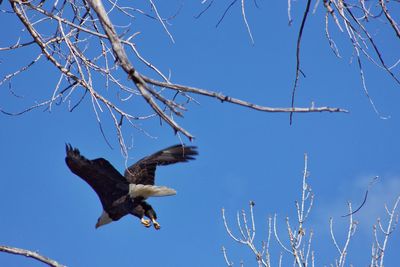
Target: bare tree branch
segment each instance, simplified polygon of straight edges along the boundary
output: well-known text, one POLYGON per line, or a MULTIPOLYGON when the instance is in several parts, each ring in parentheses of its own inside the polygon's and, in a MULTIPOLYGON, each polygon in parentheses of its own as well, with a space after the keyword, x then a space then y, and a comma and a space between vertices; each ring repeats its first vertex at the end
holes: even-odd
POLYGON ((53 267, 65 267, 65 266, 52 259, 51 259, 36 252, 24 249, 12 247, 8 246, 0 245, 0 251, 3 252, 17 255, 21 255, 27 257, 29 257, 53 267))
MULTIPOLYGON (((286 219, 289 245, 285 245, 281 240, 278 234, 277 227, 276 213, 273 219, 273 224, 270 216, 268 220, 268 230, 267 241, 262 241, 262 248, 258 249, 254 242, 256 234, 256 229, 253 209, 254 205, 254 202, 250 201, 250 221, 247 220, 246 212, 242 210, 242 218, 241 220, 238 212, 237 217, 237 228, 242 237, 235 236, 228 224, 225 214, 225 210, 222 208, 222 217, 226 231, 231 238, 238 243, 249 247, 255 256, 259 266, 271 266, 270 243, 271 236, 273 231, 276 240, 281 248, 294 257, 294 266, 305 267, 314 265, 314 253, 311 247, 313 235, 313 230, 310 231, 307 241, 303 242, 303 239, 306 235, 306 230, 304 224, 308 216, 313 205, 313 194, 310 185, 306 182, 309 175, 308 170, 308 158, 305 153, 304 162, 305 160, 304 168, 301 199, 301 204, 296 203, 296 209, 298 217, 298 229, 292 228, 288 216, 286 219)), ((225 247, 223 247, 223 253, 226 265, 231 267, 234 263, 228 259, 225 247)), ((279 259, 279 266, 282 266, 282 254, 279 259)))
POLYGON ((353 215, 351 203, 349 201, 348 205, 349 211, 349 222, 347 234, 343 248, 340 248, 339 244, 337 243, 333 229, 333 218, 330 218, 330 223, 329 221, 330 228, 330 232, 332 240, 339 254, 339 260, 336 260, 335 265, 337 267, 341 267, 345 266, 345 263, 346 257, 348 253, 348 249, 351 239, 355 232, 357 223, 353 219, 353 215))
MULTIPOLYGON (((344 0, 323 0, 327 12, 326 16, 325 27, 326 36, 330 46, 336 55, 339 56, 339 51, 334 41, 329 33, 328 24, 328 14, 332 17, 336 25, 341 32, 347 32, 348 38, 350 41, 357 59, 358 67, 363 90, 376 114, 382 119, 389 118, 385 116, 382 116, 369 93, 367 88, 366 77, 363 69, 361 56, 363 55, 373 64, 387 72, 396 83, 400 85, 400 80, 399 79, 391 67, 383 60, 383 53, 377 45, 372 33, 367 28, 366 21, 371 23, 373 18, 376 22, 381 22, 380 17, 382 13, 384 14, 398 37, 400 36, 400 32, 398 27, 398 23, 394 20, 386 6, 390 1, 373 1, 370 6, 376 5, 377 8, 379 4, 381 8, 376 15, 370 9, 372 8, 367 8, 364 1, 353 2, 344 0), (356 16, 357 10, 361 10, 362 16, 356 16), (369 44, 372 48, 372 53, 369 52, 369 44)), ((397 61, 398 61, 398 58, 393 58, 397 61)))
MULTIPOLYGON (((230 237, 235 241, 241 244, 245 245, 250 248, 250 249, 256 257, 256 260, 259 266, 263 266, 268 267, 270 266, 269 256, 269 252, 267 251, 268 247, 267 248, 263 245, 261 250, 257 249, 256 245, 254 244, 254 240, 256 233, 256 228, 254 218, 253 208, 254 206, 254 202, 250 200, 250 222, 247 221, 246 211, 242 210, 242 220, 238 214, 237 219, 237 226, 241 234, 242 238, 236 237, 232 232, 228 224, 227 220, 225 216, 225 209, 222 209, 222 216, 225 228, 230 237), (242 227, 241 219, 243 223, 242 227)), ((223 255, 224 255, 225 263, 229 266, 233 266, 233 262, 228 259, 225 247, 222 247, 223 255)))
POLYGON ((400 196, 398 196, 395 202, 391 211, 387 211, 389 218, 389 220, 385 231, 382 225, 380 219, 378 219, 378 224, 380 228, 381 233, 384 235, 383 244, 379 243, 378 233, 376 225, 374 225, 373 230, 374 237, 375 241, 372 246, 372 250, 371 265, 373 267, 384 267, 384 261, 385 251, 386 251, 389 238, 396 227, 398 223, 398 214, 395 214, 400 201, 400 196))
POLYGON ((222 102, 227 102, 235 104, 260 111, 269 112, 276 113, 274 112, 285 113, 295 112, 298 113, 323 112, 339 112, 348 113, 349 111, 345 109, 340 108, 322 107, 316 107, 313 105, 307 108, 300 108, 296 107, 292 108, 288 108, 280 107, 276 108, 259 105, 239 99, 224 95, 224 94, 209 90, 181 85, 158 81, 145 76, 141 76, 145 81, 151 84, 172 89, 179 90, 185 92, 206 96, 218 99, 222 102))
POLYGON ((400 37, 400 30, 398 25, 395 21, 391 16, 386 6, 386 4, 384 0, 379 0, 379 4, 380 4, 385 15, 396 34, 399 39, 400 37))
MULTIPOLYGON (((296 52, 296 70, 295 79, 292 91, 291 105, 292 109, 294 106, 296 89, 298 85, 299 77, 300 73, 304 75, 304 74, 301 69, 300 62, 300 48, 303 32, 308 15, 311 3, 311 0, 307 0, 306 6, 302 20, 299 30, 297 41, 296 52)), ((290 115, 290 124, 292 124, 292 120, 293 112, 291 112, 290 115)))
MULTIPOLYGON (((183 117, 189 103, 197 102, 192 95, 207 96, 218 100, 265 112, 297 112, 301 113, 318 112, 348 112, 344 109, 327 107, 317 107, 312 104, 308 107, 274 107, 264 106, 228 96, 219 92, 172 83, 156 66, 142 56, 133 40, 139 33, 127 34, 130 28, 123 26, 124 32, 119 34, 109 16, 115 10, 132 20, 135 12, 141 15, 148 16, 162 24, 168 35, 172 36, 167 27, 166 20, 161 17, 156 6, 155 1, 149 0, 153 16, 140 9, 122 6, 116 1, 110 0, 110 10, 106 10, 101 0, 91 0, 83 3, 67 0, 61 3, 57 2, 49 9, 41 1, 38 5, 33 1, 9 0, 13 11, 22 23, 25 29, 22 34, 31 38, 31 41, 22 42, 20 37, 14 44, 0 49, 0 51, 7 51, 24 47, 31 47, 34 43, 41 49, 34 60, 26 66, 8 74, 0 81, 0 85, 8 82, 11 88, 11 80, 16 78, 23 72, 44 58, 57 68, 60 74, 59 78, 49 99, 38 101, 33 105, 20 111, 9 111, 0 107, 1 112, 8 115, 20 115, 34 109, 43 107, 50 111, 55 103, 63 103, 68 102, 71 112, 83 102, 83 98, 90 98, 97 122, 106 141, 110 145, 103 131, 103 113, 108 114, 116 130, 116 135, 123 155, 127 157, 127 151, 122 124, 115 122, 121 120, 129 121, 129 125, 145 133, 134 121, 149 119, 157 116, 171 127, 177 135, 181 133, 191 140, 195 136, 179 124, 174 117, 183 117), (139 116, 130 112, 124 103, 137 96, 143 97, 151 109, 152 113, 139 116), (141 64, 150 69, 160 80, 144 76, 139 70, 139 66, 134 66, 131 56, 137 58, 141 64), (72 103, 77 90, 83 88, 85 93, 81 93, 77 102, 72 103), (103 79, 107 95, 100 91, 98 83, 103 79), (131 80, 125 81, 119 79, 121 70, 131 80), (119 97, 115 100, 109 97, 109 88, 119 97), (96 47, 97 51, 88 52, 88 47, 96 47), (169 97, 171 90, 175 97, 169 97), (43 32, 46 27, 51 32, 43 32), (93 46, 93 40, 98 43, 93 46)), ((251 39, 252 35, 246 16, 245 1, 241 0, 242 15, 251 39)))
POLYGON ((368 195, 370 189, 374 183, 379 177, 380 176, 375 176, 371 181, 368 186, 368 187, 364 196, 364 198, 362 202, 359 207, 350 214, 343 215, 342 217, 346 217, 352 215, 353 215, 359 211, 364 205, 366 202, 368 195))

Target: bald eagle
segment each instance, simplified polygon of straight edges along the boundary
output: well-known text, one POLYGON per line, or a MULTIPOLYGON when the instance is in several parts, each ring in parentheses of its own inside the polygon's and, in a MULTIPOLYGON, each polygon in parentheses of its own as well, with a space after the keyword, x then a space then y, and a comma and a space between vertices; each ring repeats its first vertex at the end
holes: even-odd
POLYGON ((142 224, 146 227, 151 227, 151 222, 156 230, 160 229, 160 225, 157 221, 157 216, 152 206, 145 201, 148 197, 159 196, 169 196, 177 194, 174 189, 163 186, 154 186, 156 166, 166 165, 193 160, 198 153, 195 146, 189 146, 175 145, 159 151, 149 156, 143 158, 125 170, 124 177, 104 158, 98 158, 93 160, 89 160, 82 156, 77 148, 72 148, 71 144, 67 144, 65 161, 70 170, 90 185, 97 194, 103 207, 103 211, 96 224, 96 228, 114 221, 116 221, 128 214, 134 215, 140 219, 142 224))

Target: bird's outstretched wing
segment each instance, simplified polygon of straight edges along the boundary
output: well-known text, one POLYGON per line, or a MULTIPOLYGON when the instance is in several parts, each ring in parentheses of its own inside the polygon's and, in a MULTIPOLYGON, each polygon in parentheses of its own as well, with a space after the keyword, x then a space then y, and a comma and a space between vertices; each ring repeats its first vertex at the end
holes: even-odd
POLYGON ((125 171, 124 175, 127 181, 132 184, 154 185, 154 180, 156 167, 160 165, 167 165, 176 163, 181 162, 186 162, 193 159, 198 153, 195 146, 189 146, 175 145, 159 151, 140 160, 131 166, 125 171))
POLYGON ((99 197, 104 208, 111 207, 114 201, 125 195, 129 192, 129 186, 126 180, 108 161, 103 158, 101 158, 90 160, 81 155, 78 149, 74 148, 68 143, 66 146, 66 156, 65 161, 70 170, 85 181, 92 187, 99 197))

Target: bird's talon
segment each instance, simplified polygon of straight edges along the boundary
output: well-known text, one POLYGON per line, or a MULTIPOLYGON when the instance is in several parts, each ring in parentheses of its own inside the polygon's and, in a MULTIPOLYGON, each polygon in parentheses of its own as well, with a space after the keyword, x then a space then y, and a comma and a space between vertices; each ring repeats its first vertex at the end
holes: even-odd
POLYGON ((150 221, 145 219, 141 219, 141 223, 146 227, 147 227, 147 228, 151 226, 151 225, 150 221))
POLYGON ((159 230, 161 227, 159 223, 155 221, 153 221, 154 228, 157 230, 159 230))

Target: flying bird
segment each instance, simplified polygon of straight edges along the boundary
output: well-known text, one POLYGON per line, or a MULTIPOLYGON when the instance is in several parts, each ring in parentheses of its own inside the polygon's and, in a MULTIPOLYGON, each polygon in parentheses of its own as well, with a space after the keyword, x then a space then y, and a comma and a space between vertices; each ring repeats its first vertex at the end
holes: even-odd
POLYGON ((156 230, 160 229, 160 225, 157 221, 157 215, 151 205, 146 202, 146 198, 158 196, 169 196, 177 194, 174 189, 163 186, 155 186, 155 173, 157 166, 167 165, 192 160, 198 154, 196 146, 189 146, 175 145, 159 151, 149 156, 143 158, 125 170, 124 176, 110 164, 110 162, 103 158, 99 158, 90 160, 81 155, 79 150, 67 143, 65 161, 70 170, 90 185, 97 194, 103 207, 103 211, 96 224, 96 228, 117 220, 129 214, 133 215, 139 218, 142 224, 146 227, 151 227, 151 222, 156 230))

